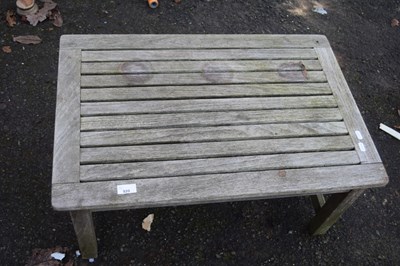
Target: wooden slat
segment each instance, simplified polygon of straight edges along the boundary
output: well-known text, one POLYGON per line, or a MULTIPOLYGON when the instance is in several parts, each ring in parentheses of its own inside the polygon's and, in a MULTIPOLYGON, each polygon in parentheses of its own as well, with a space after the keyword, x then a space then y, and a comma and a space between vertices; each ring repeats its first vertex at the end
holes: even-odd
POLYGON ((171 114, 124 115, 114 116, 81 117, 81 131, 98 130, 111 130, 157 128, 170 127, 206 126, 227 125, 235 125, 277 123, 294 122, 313 122, 336 121, 343 120, 337 108, 325 108, 321 109, 313 108, 314 109, 280 110, 246 111, 226 112, 181 113, 171 114))
POLYGON ((355 148, 349 136, 332 136, 330 137, 316 137, 300 138, 278 139, 256 140, 227 141, 223 142, 212 142, 179 144, 147 145, 111 147, 81 148, 81 163, 85 164, 96 163, 105 163, 153 160, 165 160, 186 159, 205 158, 229 156, 237 156, 280 153, 326 151, 349 150, 355 148))
POLYGON ((285 154, 250 156, 204 159, 168 161, 144 162, 117 164, 85 165, 81 165, 81 181, 91 181, 110 180, 140 178, 165 177, 172 176, 192 175, 220 173, 228 173, 277 169, 298 168, 317 167, 321 167, 337 165, 343 165, 358 164, 360 161, 355 151, 342 151, 340 152, 323 152, 305 153, 285 154))
POLYGON ((143 179, 102 182, 93 182, 73 184, 59 184, 53 185, 53 207, 58 210, 92 209, 98 210, 149 207, 175 205, 197 204, 204 203, 254 199, 276 197, 295 196, 322 193, 331 193, 386 185, 388 181, 386 172, 382 164, 359 165, 297 169, 277 170, 254 172, 203 175, 186 177, 175 177, 143 179), (136 183, 137 193, 117 195, 117 185, 127 184, 136 183))
POLYGON ((334 97, 330 96, 281 97, 251 98, 237 98, 215 99, 176 100, 158 101, 135 101, 113 102, 81 103, 81 116, 121 114, 135 114, 158 113, 170 113, 193 112, 228 111, 253 110, 282 109, 311 108, 330 108, 337 107, 334 97))
POLYGON ((247 72, 250 71, 296 71, 305 69, 309 71, 312 70, 323 70, 318 60, 237 60, 231 61, 182 61, 130 62, 102 62, 82 63, 81 74, 98 74, 145 73, 175 73, 198 72, 227 72, 234 71, 238 72, 243 71, 247 72))
POLYGON ((339 108, 342 113, 350 134, 354 142, 362 162, 366 162, 370 163, 381 162, 381 160, 373 141, 369 133, 351 93, 351 92, 338 64, 332 50, 329 48, 318 48, 316 50, 320 60, 328 79, 328 81, 337 100, 339 108), (355 133, 357 130, 362 134, 362 139, 359 139, 355 133), (363 147, 365 147, 365 151, 361 150, 358 143, 362 143, 363 147))
POLYGON ((99 101, 157 99, 174 99, 197 98, 245 97, 254 96, 260 97, 263 96, 279 96, 290 95, 294 96, 309 95, 324 95, 333 93, 327 83, 293 83, 289 84, 251 84, 229 85, 214 85, 192 86, 172 86, 150 87, 132 87, 91 89, 81 89, 81 101, 99 101))
POLYGON ((77 35, 63 35, 61 38, 61 46, 65 48, 100 49, 163 49, 167 48, 174 49, 218 48, 265 48, 269 47, 288 48, 299 47, 297 48, 324 47, 328 47, 329 43, 325 36, 321 35, 288 35, 240 34, 227 35, 215 34, 197 35, 199 34, 173 34, 167 35, 151 34, 137 35, 133 34, 125 35, 112 34, 108 35, 77 35))
POLYGON ((87 62, 130 61, 143 61, 182 60, 230 60, 253 59, 261 60, 262 59, 294 59, 298 60, 305 59, 316 59, 317 57, 313 49, 202 49, 204 50, 195 49, 193 50, 123 50, 101 51, 82 51, 82 61, 87 62))
POLYGON ((343 122, 329 122, 327 123, 302 123, 280 124, 249 125, 237 126, 198 127, 180 128, 169 128, 155 129, 133 130, 111 131, 93 131, 81 133, 81 146, 85 147, 92 146, 112 146, 156 143, 191 142, 250 139, 265 138, 303 137, 310 136, 339 135, 347 134, 347 130, 343 122))
POLYGON ((228 84, 271 83, 285 83, 308 82, 326 82, 325 74, 321 71, 309 71, 306 76, 302 71, 286 71, 282 72, 232 72, 210 73, 194 73, 162 74, 136 74, 114 75, 87 75, 81 77, 81 87, 99 87, 122 86, 144 86, 167 85, 191 85, 214 84, 228 84))
POLYGON ((53 184, 60 183, 79 182, 79 158, 80 128, 80 50, 72 49, 71 50, 61 49, 59 55, 58 81, 57 90, 56 120, 55 122, 53 166, 53 175, 52 180, 53 184))

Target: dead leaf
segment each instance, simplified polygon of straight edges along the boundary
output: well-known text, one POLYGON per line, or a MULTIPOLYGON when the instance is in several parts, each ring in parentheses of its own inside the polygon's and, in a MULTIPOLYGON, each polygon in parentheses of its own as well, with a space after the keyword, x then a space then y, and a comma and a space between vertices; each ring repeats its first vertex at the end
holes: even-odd
POLYGON ((16 1, 17 7, 24 9, 28 9, 31 8, 34 4, 34 0, 18 0, 16 1))
POLYGON ((59 10, 54 10, 53 9, 52 14, 51 18, 53 19, 53 25, 57 27, 61 27, 63 24, 63 20, 61 14, 59 10))
POLYGON ((299 62, 300 67, 302 71, 302 73, 305 79, 308 79, 308 73, 305 66, 302 62, 299 62))
POLYGON ((57 5, 57 4, 50 0, 46 0, 44 3, 44 6, 38 10, 39 11, 34 14, 25 16, 31 25, 35 26, 40 22, 42 22, 48 18, 51 14, 51 12, 50 11, 54 9, 57 5))
POLYGON ((38 44, 42 42, 42 40, 39 36, 35 35, 26 35, 24 36, 17 36, 13 37, 13 41, 16 42, 24 44, 38 44))
POLYGON ((10 10, 8 10, 6 14, 6 18, 7 24, 9 27, 14 27, 16 24, 16 17, 14 11, 10 10))
POLYGON ((400 125, 394 125, 394 128, 399 129, 400 129, 400 125))
POLYGON ((3 52, 6 53, 11 53, 12 51, 11 47, 9 46, 3 46, 2 49, 3 52))
POLYGON ((395 18, 394 17, 391 21, 391 25, 392 27, 396 27, 400 26, 400 24, 399 20, 398 20, 395 18))
POLYGON ((398 115, 400 116, 400 109, 396 110, 398 111, 398 115))
POLYGON ((72 265, 71 260, 73 263, 73 255, 70 249, 66 247, 61 247, 57 246, 57 247, 45 249, 41 249, 37 248, 32 250, 32 254, 28 261, 25 265, 32 266, 42 265, 51 266, 72 265), (51 254, 55 252, 66 253, 66 258, 63 259, 63 261, 59 261, 52 258, 51 254))
POLYGON ((175 0, 173 1, 177 4, 180 4, 182 0, 175 0))
POLYGON ((154 214, 150 214, 143 220, 142 224, 142 228, 147 231, 150 231, 151 229, 151 225, 154 219, 154 214))
POLYGON ((278 172, 278 176, 281 177, 286 177, 286 171, 284 170, 279 170, 278 172))

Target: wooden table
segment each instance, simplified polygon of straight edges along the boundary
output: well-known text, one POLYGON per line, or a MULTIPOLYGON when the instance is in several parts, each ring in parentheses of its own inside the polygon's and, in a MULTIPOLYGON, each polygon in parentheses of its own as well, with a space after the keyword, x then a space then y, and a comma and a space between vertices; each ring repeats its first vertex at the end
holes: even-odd
POLYGON ((328 42, 324 36, 314 35, 66 35, 61 37, 59 64, 53 170, 52 203, 55 210, 70 211, 83 258, 97 257, 97 246, 92 217, 92 211, 166 206, 306 195, 318 195, 313 197, 317 213, 309 225, 312 234, 323 234, 356 199, 366 188, 383 186, 389 181, 383 165, 328 42), (335 193, 325 204, 322 194, 335 193))

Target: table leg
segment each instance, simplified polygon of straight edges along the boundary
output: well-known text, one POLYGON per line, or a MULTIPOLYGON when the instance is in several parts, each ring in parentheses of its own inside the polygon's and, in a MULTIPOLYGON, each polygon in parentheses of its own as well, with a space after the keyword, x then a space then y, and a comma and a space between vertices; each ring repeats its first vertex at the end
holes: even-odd
POLYGON ((97 258, 98 254, 97 253, 97 242, 92 215, 92 212, 86 210, 84 211, 71 211, 70 213, 73 224, 78 241, 81 254, 83 259, 97 258))
POLYGON ((344 193, 333 194, 319 210, 316 215, 311 221, 309 225, 309 230, 312 235, 320 235, 325 234, 328 230, 340 217, 365 190, 351 190, 351 191, 344 193))
POLYGON ((312 203, 315 210, 317 212, 325 205, 326 201, 323 194, 319 194, 315 195, 310 195, 312 203))

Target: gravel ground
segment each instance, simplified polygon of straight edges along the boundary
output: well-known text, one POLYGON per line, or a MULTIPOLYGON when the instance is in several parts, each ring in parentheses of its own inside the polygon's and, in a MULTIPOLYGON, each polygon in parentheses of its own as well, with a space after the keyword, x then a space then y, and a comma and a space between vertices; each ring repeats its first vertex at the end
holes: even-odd
MULTIPOLYGON (((0 2, 0 10, 3 18, 0 24, 0 46, 10 46, 12 53, 0 52, 0 149, 0 265, 26 265, 35 248, 45 249, 57 246, 67 247, 73 251, 78 248, 68 213, 52 211, 50 200, 52 156, 59 38, 62 34, 111 33, 269 33, 325 34, 329 39, 389 174, 390 184, 384 188, 368 190, 327 234, 321 237, 309 237, 305 226, 314 213, 308 198, 294 198, 150 209, 96 213, 95 221, 99 247, 99 257, 94 264, 101 265, 363 265, 400 265, 400 179, 400 142, 378 129, 380 121, 392 126, 400 124, 398 109, 400 105, 399 81, 400 65, 400 27, 390 27, 391 18, 400 19, 400 2, 395 0, 320 1, 329 13, 325 16, 312 12, 312 4, 306 0, 271 1, 219 0, 184 0, 179 4, 169 0, 160 0, 160 7, 151 11, 143 0, 85 1, 79 0, 59 1, 59 7, 64 19, 64 25, 57 29, 48 20, 34 27, 22 22, 11 28, 6 26, 5 13, 15 5, 14 1, 6 0, 0 2), (38 34, 44 41, 37 45, 23 45, 12 42, 12 35, 38 34), (141 220, 150 213, 155 213, 155 219, 150 233, 141 229, 141 220)), ((77 265, 86 265, 88 261, 73 259, 77 265)))

